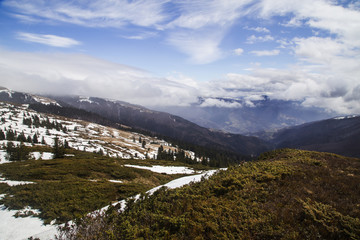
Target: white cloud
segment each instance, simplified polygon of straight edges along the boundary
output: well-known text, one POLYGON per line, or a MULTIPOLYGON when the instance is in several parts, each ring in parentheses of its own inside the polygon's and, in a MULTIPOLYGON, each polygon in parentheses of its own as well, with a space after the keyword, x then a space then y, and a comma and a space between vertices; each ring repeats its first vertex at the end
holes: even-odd
POLYGON ((219 45, 223 37, 222 28, 217 31, 207 31, 205 28, 201 31, 187 30, 172 32, 167 41, 170 45, 174 46, 182 52, 190 56, 190 62, 197 64, 206 64, 220 59, 223 55, 219 45))
POLYGON ((220 47, 221 42, 228 31, 239 18, 245 14, 243 7, 254 0, 245 0, 241 1, 235 0, 183 0, 175 3, 178 10, 179 16, 165 26, 170 31, 167 42, 182 52, 189 56, 190 62, 198 64, 205 64, 213 62, 223 57, 224 54, 220 47))
POLYGON ((257 32, 270 33, 270 30, 264 27, 245 27, 245 29, 255 31, 257 32))
POLYGON ((359 46, 360 42, 360 18, 360 12, 352 8, 345 8, 340 5, 336 5, 336 1, 319 0, 317 1, 310 0, 296 1, 292 1, 290 5, 288 0, 263 0, 258 2, 254 8, 258 10, 261 16, 265 18, 269 18, 273 16, 292 14, 293 18, 290 20, 295 26, 305 24, 313 28, 321 29, 329 32, 335 34, 345 42, 359 46))
POLYGON ((241 1, 235 0, 183 0, 176 3, 180 13, 180 16, 170 23, 169 23, 168 27, 178 27, 192 29, 200 29, 204 27, 213 26, 227 26, 231 25, 241 16, 245 15, 244 8, 245 6, 254 0, 243 0, 241 1))
POLYGON ((210 98, 206 98, 208 99, 204 99, 200 106, 203 107, 211 107, 228 108, 238 108, 242 107, 242 104, 238 102, 231 101, 227 101, 220 99, 210 98))
POLYGON ((280 51, 276 49, 274 50, 261 50, 257 51, 257 50, 249 52, 252 54, 258 56, 274 56, 279 55, 280 51))
POLYGON ((129 36, 123 35, 122 38, 133 40, 144 40, 150 38, 156 37, 158 35, 157 32, 141 32, 135 35, 127 35, 129 36))
POLYGON ((67 48, 81 44, 82 43, 78 41, 70 38, 53 35, 45 34, 38 34, 22 32, 18 32, 16 36, 17 39, 25 41, 38 43, 56 47, 62 47, 67 48))
POLYGON ((238 49, 234 49, 234 54, 238 56, 242 55, 244 51, 242 48, 236 48, 238 49))
POLYGON ((166 20, 168 16, 163 12, 164 3, 169 2, 166 0, 129 1, 125 0, 114 1, 110 0, 93 0, 71 1, 56 1, 52 0, 46 1, 36 0, 32 1, 20 0, 5 0, 2 4, 12 7, 18 11, 18 16, 30 16, 36 19, 55 21, 75 24, 87 27, 120 27, 128 24, 132 24, 140 26, 156 26, 166 20))
POLYGON ((273 41, 274 39, 271 35, 259 36, 258 37, 254 35, 251 35, 251 36, 247 38, 246 43, 251 44, 258 42, 262 42, 273 41))
POLYGON ((169 79, 156 77, 145 71, 124 65, 109 62, 81 54, 49 54, 33 53, 13 52, 0 50, 0 86, 4 86, 14 90, 37 93, 62 94, 71 94, 102 97, 122 100, 137 104, 146 105, 187 105, 193 102, 197 101, 197 90, 188 84, 183 84, 181 80, 177 81, 169 79))

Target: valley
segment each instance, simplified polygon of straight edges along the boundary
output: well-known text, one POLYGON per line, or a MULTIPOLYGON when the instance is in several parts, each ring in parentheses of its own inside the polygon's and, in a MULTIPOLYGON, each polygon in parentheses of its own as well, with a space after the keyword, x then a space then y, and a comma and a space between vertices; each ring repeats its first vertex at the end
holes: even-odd
POLYGON ((118 101, 87 97, 46 97, 5 90, 0 90, 0 203, 2 207, 0 214, 9 225, 0 228, 0 235, 7 239, 21 239, 32 236, 50 240, 56 233, 60 239, 70 239, 78 234, 89 234, 99 239, 111 233, 123 239, 131 239, 140 237, 163 238, 171 236, 178 239, 184 239, 178 231, 185 228, 189 236, 203 235, 200 232, 208 232, 207 238, 229 238, 261 239, 265 237, 282 236, 286 238, 300 238, 305 237, 297 229, 305 228, 309 235, 334 236, 326 228, 341 225, 338 236, 356 237, 358 225, 358 213, 339 207, 340 201, 347 205, 356 204, 354 189, 359 180, 359 169, 358 160, 327 153, 282 149, 287 147, 332 152, 355 157, 359 156, 359 116, 351 116, 323 120, 266 132, 259 132, 252 136, 239 135, 204 128, 173 115, 118 101), (318 211, 317 207, 324 207, 331 212, 330 221, 323 226, 315 224, 310 211, 318 211), (305 214, 310 228, 293 221, 295 228, 287 233, 283 230, 290 227, 278 219, 288 219, 290 214, 299 214, 294 221, 305 214), (151 226, 139 226, 136 219, 142 219, 143 214, 162 224, 151 226), (287 192, 291 204, 281 203, 288 213, 282 213, 274 202, 281 202, 280 198, 286 196, 279 192, 287 192), (335 187, 347 195, 346 200, 339 197, 325 186, 332 185, 338 180, 340 185, 335 187), (150 212, 143 213, 138 210, 139 205, 160 211, 164 220, 159 219, 150 212), (105 223, 101 228, 94 227, 98 232, 81 232, 98 221, 105 223), (25 229, 17 235, 15 228, 22 222, 28 222, 32 229, 25 229), (208 212, 214 218, 213 224, 209 222, 196 211, 208 212), (290 184, 303 181, 300 175, 310 183, 302 183, 305 190, 297 189, 290 184), (72 219, 73 228, 64 228, 59 232, 55 229, 72 219), (167 200, 188 210, 183 212, 166 204, 167 200), (215 220, 238 222, 220 227, 215 220), (171 198, 173 192, 188 197, 175 200, 171 198), (245 204, 238 208, 231 207, 234 199, 245 204), (183 188, 164 191, 163 185, 171 189, 191 183, 183 188), (241 222, 233 218, 233 214, 243 216, 241 222), (198 202, 196 195, 203 195, 204 199, 198 202), (219 167, 230 167, 225 171, 218 171, 219 167), (215 205, 208 204, 205 198, 214 201, 215 205), (206 180, 207 173, 216 175, 206 180), (117 222, 130 222, 133 227, 117 222), (198 191, 196 186, 208 186, 198 191), (320 189, 314 181, 325 187, 320 189), (252 210, 246 209, 245 205, 252 206, 252 210), (292 205, 303 210, 293 210, 292 205), (344 221, 339 221, 335 216, 340 216, 344 221), (351 188, 344 188, 345 181, 351 188), (267 151, 274 148, 280 149, 272 152, 267 151), (262 228, 271 229, 265 233, 262 228), (198 185, 191 181, 201 181, 198 185), (176 192, 191 191, 186 194, 176 192), (201 205, 207 209, 197 209, 201 205), (333 200, 327 201, 323 196, 333 200), (313 192, 321 192, 319 196, 313 192))

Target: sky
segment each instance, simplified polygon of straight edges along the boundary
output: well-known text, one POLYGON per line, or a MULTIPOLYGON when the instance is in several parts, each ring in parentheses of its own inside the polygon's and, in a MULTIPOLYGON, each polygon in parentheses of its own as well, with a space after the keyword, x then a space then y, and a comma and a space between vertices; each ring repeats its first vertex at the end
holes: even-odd
POLYGON ((187 106, 198 102, 199 97, 205 98, 202 106, 234 107, 255 106, 255 101, 262 99, 265 95, 274 100, 297 101, 305 107, 318 107, 340 114, 360 114, 360 1, 356 0, 158 0, 80 0, 76 1, 46 0, 2 0, 0 4, 0 85, 14 90, 33 93, 68 94, 103 97, 148 106, 187 106), (226 102, 220 98, 242 99, 242 103, 226 102))

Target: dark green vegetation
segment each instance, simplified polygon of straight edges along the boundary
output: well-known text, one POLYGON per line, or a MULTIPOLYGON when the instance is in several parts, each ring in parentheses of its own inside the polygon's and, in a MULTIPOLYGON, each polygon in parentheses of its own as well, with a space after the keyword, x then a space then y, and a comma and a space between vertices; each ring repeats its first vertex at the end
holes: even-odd
POLYGON ((143 200, 135 202, 131 201, 123 212, 119 214, 116 208, 110 209, 106 214, 84 219, 77 224, 77 228, 66 227, 59 237, 66 239, 360 239, 360 160, 332 154, 297 150, 283 149, 261 155, 258 161, 248 162, 236 167, 231 167, 226 171, 222 171, 206 180, 173 190, 162 189, 151 196, 143 196, 143 200))
MULTIPOLYGON (((22 209, 26 206, 30 206, 41 211, 40 217, 47 223, 55 219, 61 222, 81 217, 85 214, 101 208, 114 201, 126 198, 146 191, 158 185, 163 184, 182 175, 171 175, 154 173, 146 170, 124 167, 123 164, 152 165, 156 164, 165 165, 177 165, 173 162, 149 160, 125 160, 109 158, 98 154, 75 151, 67 148, 67 154, 74 154, 74 157, 66 157, 61 159, 47 160, 34 160, 18 161, 0 165, 0 172, 5 179, 23 181, 30 181, 36 183, 10 187, 6 184, 0 184, 0 194, 6 194, 0 202, 10 209, 22 209), (114 183, 107 180, 121 180, 123 183, 114 183)), ((40 150, 45 151, 51 149, 44 147, 36 147, 32 150, 40 150)), ((200 165, 196 168, 205 168, 200 165)))
POLYGON ((351 117, 340 119, 329 119, 305 124, 280 130, 273 135, 270 141, 276 148, 298 148, 308 150, 313 150, 326 152, 330 152, 352 157, 360 157, 360 116, 356 117, 351 117))

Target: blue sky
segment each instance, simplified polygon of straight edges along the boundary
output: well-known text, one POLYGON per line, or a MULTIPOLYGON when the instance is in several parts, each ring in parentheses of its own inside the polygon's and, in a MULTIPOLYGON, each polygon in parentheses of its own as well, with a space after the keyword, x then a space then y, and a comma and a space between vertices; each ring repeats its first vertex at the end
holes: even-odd
POLYGON ((254 106, 253 102, 266 95, 273 99, 300 101, 305 106, 314 106, 344 114, 360 113, 360 2, 356 0, 304 0, 300 1, 282 0, 148 0, 137 1, 117 0, 81 0, 75 1, 31 0, 5 0, 0 2, 0 85, 17 90, 39 93, 77 94, 112 98, 148 106, 163 105, 188 105, 197 101, 198 96, 208 98, 203 106, 240 107, 244 105, 229 105, 213 98, 228 97, 242 99, 247 106, 254 106))

